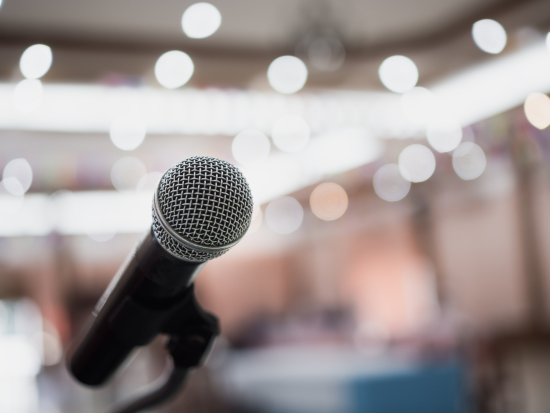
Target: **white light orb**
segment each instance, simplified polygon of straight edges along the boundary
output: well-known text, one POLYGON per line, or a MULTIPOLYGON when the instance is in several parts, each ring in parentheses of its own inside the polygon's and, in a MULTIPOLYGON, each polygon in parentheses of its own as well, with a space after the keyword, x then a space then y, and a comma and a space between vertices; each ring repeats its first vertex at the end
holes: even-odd
POLYGON ((286 94, 291 94, 301 90, 307 81, 308 73, 307 67, 299 58, 292 56, 283 56, 274 60, 269 66, 267 74, 270 85, 278 92, 286 94))
POLYGON ((21 183, 17 178, 13 177, 9 177, 4 179, 3 178, 2 182, 4 189, 9 193, 16 196, 20 196, 24 195, 25 191, 22 184, 21 183))
MULTIPOLYGON (((59 335, 56 330, 49 332, 44 332, 39 335, 43 344, 43 365, 48 366, 52 366, 57 364, 61 362, 63 358, 63 347, 59 335)), ((49 413, 53 413, 57 410, 49 410, 49 413)))
POLYGON ((397 93, 403 93, 410 90, 416 86, 418 79, 418 70, 414 62, 410 59, 404 56, 397 55, 388 58, 384 60, 379 69, 379 77, 384 86, 390 90, 397 93))
POLYGON ((265 219, 269 228, 275 232, 281 234, 288 234, 297 230, 300 226, 303 220, 303 208, 297 200, 289 196, 285 196, 272 201, 267 205, 265 213, 265 219))
POLYGON ((526 99, 524 106, 525 115, 530 123, 537 128, 542 130, 546 128, 550 125, 550 98, 546 95, 542 93, 530 93, 526 99))
POLYGON ((373 183, 374 189, 377 195, 384 200, 391 202, 402 200, 409 192, 411 187, 411 182, 403 178, 403 177, 397 164, 386 164, 377 170, 373 178, 373 183))
POLYGON ((233 156, 237 162, 244 166, 251 166, 256 165, 266 160, 269 154, 270 148, 269 138, 263 132, 253 129, 248 129, 239 133, 234 139, 232 143, 232 152, 233 156))
POLYGON ((146 135, 146 126, 144 121, 140 117, 127 115, 125 116, 121 116, 115 119, 112 124, 110 130, 110 137, 113 143, 117 148, 128 151, 136 149, 143 141, 146 135))
POLYGON ((116 161, 111 170, 111 180, 114 187, 121 192, 127 192, 136 190, 139 182, 146 173, 146 167, 140 160, 134 157, 124 157, 116 161))
POLYGON ((272 130, 272 138, 276 147, 285 152, 294 152, 298 151, 306 146, 309 140, 311 132, 308 124, 302 117, 296 116, 285 116, 274 123, 272 130))
MULTIPOLYGON (((6 181, 4 180, 0 182, 0 218, 8 216, 15 214, 20 210, 23 205, 25 199, 24 195, 15 195, 9 191, 6 187, 6 181)), ((21 184, 15 179, 15 184, 12 182, 10 190, 13 190, 14 185, 17 185, 18 193, 22 192, 19 188, 21 184)), ((8 180, 14 179, 13 177, 8 180)))
POLYGON ((476 144, 471 142, 464 142, 458 146, 458 147, 453 153, 452 160, 453 168, 459 177, 464 180, 471 180, 477 178, 484 172, 486 165, 486 157, 483 149, 476 144))
POLYGON ((497 54, 501 52, 506 45, 507 39, 506 31, 501 24, 494 20, 488 19, 483 19, 473 24, 472 31, 472 36, 475 43, 482 51, 492 54, 497 54))
POLYGON ((427 126, 426 133, 429 144, 437 151, 441 153, 449 152, 457 148, 461 141, 463 133, 460 124, 451 118, 442 117, 430 121, 427 126))
POLYGON ((425 181, 431 177, 435 171, 436 163, 435 157, 430 149, 423 145, 418 144, 414 144, 407 147, 400 153, 398 163, 402 176, 407 180, 413 182, 421 182, 425 181))
POLYGON ((20 70, 24 77, 28 79, 39 79, 47 73, 51 66, 53 57, 52 52, 50 47, 42 44, 36 44, 26 49, 23 53, 20 60, 20 70))
POLYGON ((182 17, 182 28, 184 32, 188 37, 193 38, 200 39, 208 37, 215 33, 221 25, 221 15, 218 9, 212 4, 201 2, 192 5, 186 9, 182 17))
MULTIPOLYGON (((4 334, 0 343, 0 365, 2 366, 1 375, 3 383, 2 396, 0 400, 0 406, 4 412, 27 412, 35 410, 32 406, 36 401, 31 400, 37 395, 28 387, 24 381, 35 377, 39 372, 41 363, 40 356, 36 348, 28 337, 22 334, 15 334, 4 334), (6 387, 11 390, 11 394, 6 392, 6 387)), ((22 320, 27 320, 32 323, 32 321, 22 316, 22 320)), ((30 330, 34 324, 30 324, 27 328, 30 330)))
POLYGON ((13 195, 20 196, 27 192, 32 183, 33 175, 32 168, 26 159, 22 158, 17 158, 9 162, 4 168, 2 176, 5 190, 13 195))
POLYGON ((346 212, 348 205, 348 197, 346 192, 340 185, 333 183, 322 183, 314 189, 310 197, 310 204, 313 214, 319 218, 326 221, 330 221, 338 219, 346 212))
POLYGON ((169 89, 174 89, 185 85, 191 77, 194 71, 194 64, 190 57, 186 53, 175 50, 164 53, 157 61, 155 67, 155 75, 159 83, 163 86, 169 89))
POLYGON ((262 211, 260 207, 254 204, 251 222, 248 230, 247 231, 247 235, 253 234, 254 233, 258 231, 261 226, 263 217, 263 215, 262 211))
POLYGON ((139 181, 137 185, 137 191, 147 191, 154 192, 156 189, 163 175, 161 172, 150 172, 143 176, 139 181))
POLYGON ((428 89, 421 87, 414 87, 414 88, 404 93, 400 99, 400 103, 403 113, 408 119, 417 124, 425 124, 433 118, 436 112, 436 100, 432 93, 428 89))
POLYGON ((37 109, 41 102, 43 94, 43 88, 40 80, 32 79, 24 79, 15 86, 13 98, 15 109, 22 114, 28 114, 37 109))

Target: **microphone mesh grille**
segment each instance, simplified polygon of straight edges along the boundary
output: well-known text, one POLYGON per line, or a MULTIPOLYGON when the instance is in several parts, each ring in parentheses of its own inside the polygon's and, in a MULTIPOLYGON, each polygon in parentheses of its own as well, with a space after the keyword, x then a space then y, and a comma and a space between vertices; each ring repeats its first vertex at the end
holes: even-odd
MULTIPOLYGON (((158 195, 159 206, 166 221, 177 234, 193 243, 207 247, 221 248, 231 244, 241 238, 249 227, 253 205, 251 192, 243 175, 236 167, 225 161, 208 157, 192 157, 181 162, 169 169, 164 175, 159 184, 158 195)), ((221 255, 229 249, 213 252, 195 251, 179 242, 162 228, 154 212, 153 215, 153 230, 161 245, 173 254, 192 261, 204 261, 221 255)))
POLYGON ((216 252, 206 252, 194 250, 182 244, 173 238, 161 225, 155 214, 153 212, 153 220, 152 227, 156 238, 163 247, 172 254, 188 261, 197 262, 203 262, 220 256, 229 250, 227 249, 216 252))

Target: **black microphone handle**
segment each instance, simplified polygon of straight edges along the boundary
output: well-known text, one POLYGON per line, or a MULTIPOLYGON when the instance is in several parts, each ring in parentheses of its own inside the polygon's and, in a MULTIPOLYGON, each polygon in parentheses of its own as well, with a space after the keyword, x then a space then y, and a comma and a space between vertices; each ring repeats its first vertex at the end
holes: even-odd
POLYGON ((84 384, 94 386, 103 384, 124 361, 134 348, 150 343, 161 330, 168 314, 190 295, 185 292, 206 263, 192 263, 175 257, 161 247, 151 230, 144 237, 122 265, 97 304, 84 332, 76 343, 71 346, 68 359, 68 368, 77 380, 84 384))

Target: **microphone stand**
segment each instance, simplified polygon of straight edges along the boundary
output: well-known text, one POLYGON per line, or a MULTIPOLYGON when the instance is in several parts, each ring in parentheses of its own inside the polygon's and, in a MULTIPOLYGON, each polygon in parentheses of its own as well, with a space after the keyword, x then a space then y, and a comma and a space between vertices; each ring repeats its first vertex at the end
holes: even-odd
POLYGON ((167 368, 161 377, 150 387, 142 389, 141 394, 133 399, 119 404, 110 412, 114 413, 132 413, 152 407, 162 403, 176 394, 184 386, 188 373, 188 369, 179 369, 173 366, 169 357, 167 368))
MULTIPOLYGON (((170 315, 160 332, 171 336, 166 346, 170 355, 164 373, 151 385, 144 389, 131 400, 117 404, 110 413, 134 413, 157 405, 166 401, 175 395, 184 385, 191 369, 200 365, 209 351, 215 339, 219 334, 219 324, 217 318, 212 314, 205 311, 196 300, 193 285, 188 288, 185 299, 181 300, 174 308, 170 310, 170 315)), ((130 320, 134 319, 135 314, 131 314, 133 306, 129 306, 127 310, 119 312, 124 317, 116 317, 115 322, 123 324, 126 317, 130 320)), ((138 311, 142 312, 143 308, 138 311)))

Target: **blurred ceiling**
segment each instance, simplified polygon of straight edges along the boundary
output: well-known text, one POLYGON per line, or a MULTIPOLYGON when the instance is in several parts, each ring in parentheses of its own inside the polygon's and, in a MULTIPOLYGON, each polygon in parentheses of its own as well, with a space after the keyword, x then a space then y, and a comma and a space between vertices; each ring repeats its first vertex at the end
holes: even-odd
POLYGON ((382 88, 376 78, 377 67, 382 59, 392 54, 405 54, 413 58, 419 67, 422 82, 433 82, 456 70, 489 57, 472 44, 470 33, 472 23, 483 18, 494 18, 501 22, 510 34, 525 27, 545 32, 550 24, 550 2, 541 0, 312 0, 248 0, 212 1, 222 13, 222 24, 218 32, 206 39, 189 39, 181 31, 182 12, 195 1, 96 0, 92 2, 80 0, 4 0, 0 13, 0 45, 4 58, 0 65, 0 77, 13 79, 21 49, 35 43, 46 43, 54 49, 56 61, 45 81, 96 81, 107 73, 118 73, 130 76, 148 76, 159 54, 171 49, 185 50, 196 61, 197 71, 193 81, 195 85, 218 84, 239 87, 258 86, 257 77, 276 56, 294 53, 297 43, 310 31, 320 27, 329 28, 339 34, 346 49, 347 61, 343 68, 333 73, 312 73, 310 87, 382 88))
POLYGON ((211 1, 220 9, 224 22, 216 34, 205 40, 191 40, 183 36, 181 30, 181 16, 184 10, 196 1, 163 0, 154 2, 145 0, 97 0, 92 2, 81 0, 51 0, 46 2, 38 0, 6 0, 0 15, 0 22, 4 36, 13 35, 57 36, 61 38, 70 36, 72 40, 103 41, 160 44, 169 42, 184 45, 239 48, 251 50, 285 48, 292 44, 296 36, 315 25, 330 26, 341 34, 347 43, 359 46, 409 38, 445 30, 465 18, 482 13, 499 11, 503 5, 513 5, 530 1, 474 0, 391 0, 387 1, 329 0, 280 0, 276 1, 252 0, 211 1))

